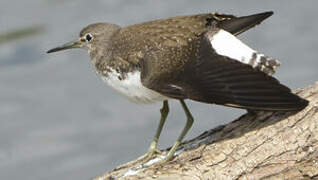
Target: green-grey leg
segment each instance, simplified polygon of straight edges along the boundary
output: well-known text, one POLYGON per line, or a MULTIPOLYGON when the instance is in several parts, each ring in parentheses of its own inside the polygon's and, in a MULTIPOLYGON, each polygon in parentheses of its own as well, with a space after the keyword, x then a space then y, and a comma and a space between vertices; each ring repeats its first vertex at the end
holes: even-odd
POLYGON ((163 161, 164 162, 168 161, 172 159, 173 159, 175 153, 177 149, 181 143, 183 139, 192 125, 194 120, 188 108, 183 100, 180 100, 180 102, 187 117, 187 121, 185 126, 182 131, 177 140, 173 146, 170 150, 167 155, 163 161))
POLYGON ((160 152, 157 147, 158 141, 164 124, 166 119, 169 112, 169 107, 168 102, 166 99, 164 102, 163 100, 163 105, 161 109, 160 110, 161 114, 161 118, 159 124, 157 128, 156 133, 152 142, 148 150, 148 152, 145 157, 144 161, 148 161, 149 160, 153 157, 155 153, 160 152))

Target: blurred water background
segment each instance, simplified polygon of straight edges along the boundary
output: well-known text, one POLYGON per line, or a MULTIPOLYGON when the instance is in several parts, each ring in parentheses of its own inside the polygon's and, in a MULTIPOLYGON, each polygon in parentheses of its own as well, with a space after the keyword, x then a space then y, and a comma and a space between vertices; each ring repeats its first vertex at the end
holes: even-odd
MULTIPOLYGON (((0 0, 0 179, 50 180, 57 179, 89 179, 124 162, 132 160, 146 152, 151 141, 160 116, 159 111, 161 103, 150 105, 136 105, 119 96, 116 92, 105 85, 93 71, 87 52, 80 50, 65 51, 60 53, 47 55, 46 50, 76 38, 82 27, 95 22, 112 22, 123 26, 164 17, 218 11, 242 16, 272 10, 276 13, 261 25, 241 35, 241 39, 255 49, 280 60, 282 64, 276 76, 283 83, 294 89, 307 86, 318 80, 318 72, 317 51, 318 13, 317 9, 318 1, 313 0, 299 1, 294 0, 268 1, 243 1, 231 0, 225 1, 207 0, 197 1, 185 0, 163 1, 131 0, 30 0, 26 1, 16 0, 0 0)), ((187 101, 196 121, 186 139, 196 136, 206 130, 229 122, 245 112, 241 110, 203 104, 187 101)), ((175 141, 185 122, 184 113, 177 102, 170 102, 170 113, 159 143, 161 148, 166 148, 175 141)))

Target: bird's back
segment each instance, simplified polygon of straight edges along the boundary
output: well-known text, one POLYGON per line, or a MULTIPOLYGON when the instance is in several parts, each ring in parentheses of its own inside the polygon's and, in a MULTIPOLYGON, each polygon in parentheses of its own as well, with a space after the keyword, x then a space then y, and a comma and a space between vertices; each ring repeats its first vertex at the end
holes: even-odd
MULTIPOLYGON (((151 69, 148 70, 154 75, 169 75, 172 70, 176 71, 181 68, 188 61, 190 56, 196 48, 196 45, 200 36, 205 32, 206 32, 210 22, 215 14, 200 14, 198 15, 182 16, 163 19, 146 22, 141 24, 137 24, 125 27, 122 28, 118 34, 114 37, 112 50, 113 56, 132 64, 139 64, 141 59, 145 59, 144 56, 155 56, 155 61, 147 63, 151 65, 151 69), (160 69, 160 71, 156 70, 160 69)), ((152 59, 151 57, 146 59, 152 59)))

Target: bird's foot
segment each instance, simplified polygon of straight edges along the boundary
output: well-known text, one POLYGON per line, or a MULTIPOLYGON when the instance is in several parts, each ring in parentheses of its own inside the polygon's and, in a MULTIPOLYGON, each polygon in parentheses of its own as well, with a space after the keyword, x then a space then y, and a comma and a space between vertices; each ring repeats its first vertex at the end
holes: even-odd
POLYGON ((149 148, 147 153, 138 158, 137 160, 133 161, 132 161, 121 166, 116 168, 117 169, 121 169, 134 166, 140 166, 145 167, 150 165, 153 163, 149 163, 150 161, 151 160, 156 158, 158 154, 160 154, 163 152, 160 150, 155 146, 153 146, 153 142, 152 144, 149 148))
POLYGON ((147 162, 154 158, 163 151, 160 151, 160 150, 156 148, 157 149, 153 149, 147 152, 147 155, 146 153, 145 158, 143 162, 147 162))
POLYGON ((157 155, 162 153, 162 151, 157 148, 157 144, 156 142, 152 142, 151 146, 149 147, 148 151, 139 161, 144 164, 146 163, 157 156, 157 155))
POLYGON ((175 150, 176 149, 170 149, 170 150, 167 154, 165 153, 160 152, 162 151, 155 153, 157 154, 151 155, 153 156, 142 165, 146 166, 149 166, 154 164, 157 165, 161 165, 166 163, 170 161, 174 158, 175 150), (156 155, 160 154, 161 154, 160 156, 156 156, 156 155), (156 157, 155 159, 154 157, 155 155, 156 157))

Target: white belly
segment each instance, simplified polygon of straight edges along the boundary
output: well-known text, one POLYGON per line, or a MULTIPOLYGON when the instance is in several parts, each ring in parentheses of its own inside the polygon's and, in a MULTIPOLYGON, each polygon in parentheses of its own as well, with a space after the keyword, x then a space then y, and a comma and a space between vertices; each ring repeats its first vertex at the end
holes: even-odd
POLYGON ((162 95, 150 89, 149 89, 142 85, 140 77, 140 72, 138 71, 132 72, 127 74, 126 78, 122 80, 119 79, 119 73, 111 69, 111 72, 108 73, 108 76, 102 76, 103 81, 105 82, 114 89, 127 98, 133 102, 138 103, 152 103, 158 101, 162 101, 168 99, 168 97, 162 95))

